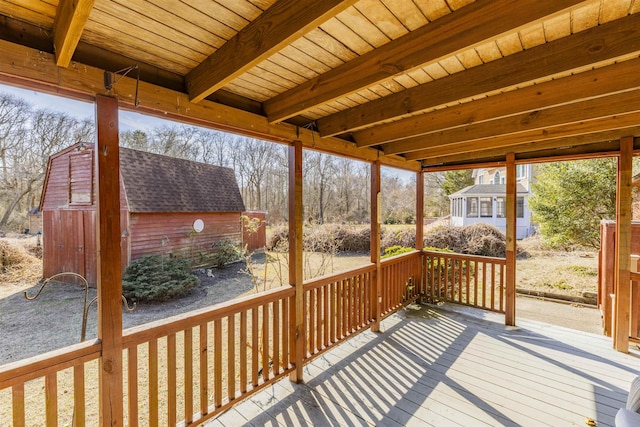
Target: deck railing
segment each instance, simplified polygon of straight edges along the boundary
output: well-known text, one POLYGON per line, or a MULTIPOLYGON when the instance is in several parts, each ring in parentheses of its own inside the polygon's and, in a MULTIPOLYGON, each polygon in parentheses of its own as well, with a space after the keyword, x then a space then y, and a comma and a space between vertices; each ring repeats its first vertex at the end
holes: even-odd
POLYGON ((384 317, 396 311, 401 307, 409 302, 414 301, 418 296, 418 287, 420 286, 421 266, 421 253, 417 251, 386 259, 381 262, 382 287, 381 292, 382 297, 381 306, 381 312, 384 317))
POLYGON ((423 251, 423 268, 425 279, 425 294, 433 301, 444 301, 473 306, 484 309, 501 313, 505 313, 505 276, 506 260, 502 258, 487 257, 435 251, 423 251))
MULTIPOLYGON (((125 424, 129 426, 198 425, 293 370, 290 358, 290 312, 296 288, 287 286, 129 329, 123 332, 123 364, 125 424)), ((97 425, 98 360, 101 352, 101 342, 77 345, 0 367, 0 402, 11 402, 10 406, 0 404, 0 419, 13 421, 13 426, 34 425, 97 425)), ((376 291, 375 264, 308 281, 304 285, 304 363, 369 326, 375 318, 376 291)), ((388 315, 417 296, 415 283, 420 274, 420 251, 383 261, 381 268, 381 313, 388 315)))

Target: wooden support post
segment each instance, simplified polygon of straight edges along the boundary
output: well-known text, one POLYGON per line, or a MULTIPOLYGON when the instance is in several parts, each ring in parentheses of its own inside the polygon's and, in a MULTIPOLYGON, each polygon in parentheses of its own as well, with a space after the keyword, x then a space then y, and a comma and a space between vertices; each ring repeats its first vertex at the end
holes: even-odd
POLYGON ((295 287, 294 301, 290 306, 290 359, 296 367, 290 376, 290 380, 300 384, 303 380, 304 342, 305 338, 304 323, 304 316, 303 257, 303 199, 302 176, 302 141, 295 141, 289 148, 289 277, 290 285, 295 287))
POLYGON ((515 326, 516 314, 516 236, 517 214, 517 188, 516 179, 515 156, 514 152, 506 155, 506 257, 506 270, 505 285, 506 289, 505 314, 505 324, 511 326, 515 326))
POLYGON ((632 190, 632 165, 634 137, 625 137, 620 140, 620 154, 618 160, 616 209, 616 226, 615 273, 615 298, 614 339, 613 346, 618 351, 627 353, 629 349, 630 315, 631 288, 630 283, 631 242, 632 190))
POLYGON ((370 236, 370 252, 371 262, 375 264, 376 268, 372 281, 373 291, 371 292, 373 321, 370 329, 375 332, 380 332, 381 306, 382 288, 381 265, 380 249, 381 245, 381 232, 380 228, 381 220, 381 169, 380 162, 376 161, 371 164, 371 196, 370 221, 371 225, 370 236))
POLYGON ((100 426, 123 426, 123 379, 122 356, 122 286, 120 208, 118 103, 117 99, 103 96, 96 96, 97 143, 95 154, 97 193, 96 220, 98 332, 98 338, 102 344, 101 356, 99 360, 99 412, 100 426))
MULTIPOLYGON (((424 171, 420 171, 416 173, 416 238, 415 247, 417 251, 422 251, 424 244, 424 171)), ((415 284, 418 288, 416 293, 424 295, 425 291, 424 278, 424 264, 422 256, 420 258, 420 265, 418 269, 419 273, 419 277, 414 279, 415 280, 415 284)))
POLYGON ((416 244, 415 248, 418 250, 422 250, 424 245, 424 172, 421 171, 416 173, 416 244))

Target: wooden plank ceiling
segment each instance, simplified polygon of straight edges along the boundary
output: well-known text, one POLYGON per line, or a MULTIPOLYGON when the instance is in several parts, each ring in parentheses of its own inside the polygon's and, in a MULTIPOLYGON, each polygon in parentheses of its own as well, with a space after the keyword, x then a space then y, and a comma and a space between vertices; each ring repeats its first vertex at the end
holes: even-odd
MULTIPOLYGON (((140 70, 141 87, 138 102, 142 108, 153 109, 151 97, 164 91, 185 96, 191 107, 180 106, 164 112, 180 118, 204 105, 211 110, 222 108, 231 119, 201 112, 197 122, 257 135, 272 136, 286 129, 291 139, 303 132, 316 148, 368 160, 379 158, 393 165, 414 169, 502 160, 509 151, 521 159, 568 154, 575 155, 615 150, 620 136, 640 135, 640 0, 276 0, 0 0, 0 38, 10 50, 0 65, 0 78, 14 84, 41 83, 50 88, 92 93, 103 91, 95 82, 84 85, 52 68, 30 69, 22 57, 37 49, 59 67, 78 73, 82 65, 111 72, 137 63, 140 70)), ((131 97, 112 89, 123 102, 131 102, 131 97)))

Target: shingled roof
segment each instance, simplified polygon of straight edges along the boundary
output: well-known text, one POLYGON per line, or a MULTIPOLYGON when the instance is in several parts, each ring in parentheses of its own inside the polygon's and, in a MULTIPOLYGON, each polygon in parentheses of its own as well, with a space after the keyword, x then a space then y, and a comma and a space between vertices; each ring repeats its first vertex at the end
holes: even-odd
MULTIPOLYGON (((464 195, 471 196, 475 195, 502 194, 506 194, 506 184, 477 184, 466 187, 457 192, 450 195, 449 197, 459 196, 464 195)), ((517 183, 517 193, 528 193, 527 189, 521 184, 517 183)))
POLYGON ((120 148, 121 175, 130 212, 243 212, 245 208, 233 169, 125 148, 120 148))

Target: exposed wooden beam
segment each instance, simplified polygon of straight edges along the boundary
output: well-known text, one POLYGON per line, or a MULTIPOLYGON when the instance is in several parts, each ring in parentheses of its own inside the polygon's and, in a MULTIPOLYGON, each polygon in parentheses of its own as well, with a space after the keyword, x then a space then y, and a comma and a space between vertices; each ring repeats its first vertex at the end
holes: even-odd
MULTIPOLYGON (((427 147, 431 148, 444 146, 451 147, 462 141, 466 144, 474 141, 538 130, 544 130, 551 127, 583 122, 591 120, 635 112, 640 112, 640 89, 593 99, 578 103, 564 105, 483 122, 467 126, 459 127, 436 133, 406 139, 389 143, 381 146, 385 154, 395 154, 421 150, 427 147)), ((476 145, 483 148, 481 144, 476 145)))
POLYGON ((364 161, 380 160, 382 164, 410 171, 417 171, 421 168, 418 162, 409 162, 398 156, 383 156, 379 150, 357 148, 355 144, 338 138, 320 138, 317 132, 284 123, 273 125, 268 123, 265 117, 224 105, 204 100, 198 104, 190 103, 187 94, 141 81, 137 92, 139 104, 135 106, 136 80, 127 76, 120 79, 111 93, 104 88, 104 70, 89 66, 62 68, 56 66, 53 55, 48 53, 0 40, 0 81, 46 92, 85 100, 98 94, 108 95, 110 93, 118 97, 121 108, 169 119, 277 142, 286 143, 300 139, 305 148, 313 149, 364 161))
POLYGON ((319 2, 315 0, 279 0, 270 7, 211 55, 203 62, 187 74, 186 82, 190 99, 194 102, 198 102, 282 48, 353 4, 357 0, 327 0, 319 2))
POLYGON ((551 127, 537 130, 473 141, 466 141, 438 146, 405 154, 406 159, 416 160, 458 154, 466 152, 480 152, 484 150, 518 145, 526 143, 581 135, 596 132, 635 127, 640 123, 640 113, 633 112, 628 114, 622 114, 615 116, 561 126, 551 127))
MULTIPOLYGON (((546 141, 530 142, 523 144, 501 148, 483 150, 479 152, 475 151, 429 158, 423 161, 423 166, 427 167, 477 162, 485 159, 504 158, 508 152, 512 151, 516 153, 516 160, 525 158, 530 159, 539 157, 544 158, 551 156, 555 151, 560 152, 565 152, 570 149, 584 147, 585 152, 593 152, 593 148, 588 147, 595 144, 604 143, 613 145, 602 145, 597 147, 603 151, 617 150, 618 145, 617 141, 623 136, 628 135, 640 135, 640 126, 631 128, 617 129, 611 131, 599 132, 555 139, 546 141)), ((638 142, 640 145, 640 138, 638 142)))
POLYGON ((118 99, 98 95, 96 100, 97 144, 95 152, 96 160, 96 184, 97 188, 96 221, 97 274, 98 338, 102 343, 102 349, 99 361, 99 392, 100 426, 122 426, 124 416, 122 395, 123 391, 122 340, 122 285, 120 209, 118 99))
MULTIPOLYGON (((416 173, 416 237, 415 248, 418 250, 422 250, 424 246, 424 173, 421 171, 416 173)), ((422 290, 422 284, 421 282, 420 290, 422 290)))
POLYGON ((90 14, 94 6, 95 0, 60 0, 57 9, 54 24, 54 48, 56 56, 56 65, 63 67, 68 67, 70 63, 90 14))
POLYGON ((325 137, 363 128, 389 119, 405 117, 427 109, 459 100, 512 87, 597 63, 640 53, 640 14, 634 14, 509 56, 421 85, 385 97, 320 119, 317 122, 321 135, 325 137))
POLYGON ((347 95, 428 63, 476 46, 487 40, 536 20, 553 14, 575 5, 583 0, 544 1, 530 0, 515 2, 508 0, 479 0, 403 36, 331 70, 265 102, 265 111, 270 121, 280 121, 299 114, 316 106, 347 95))
POLYGON ((582 101, 601 96, 640 87, 640 59, 633 59, 535 85, 447 108, 364 129, 353 134, 357 146, 362 147, 376 145, 453 128, 475 124, 494 119, 551 107, 567 103, 582 101))

